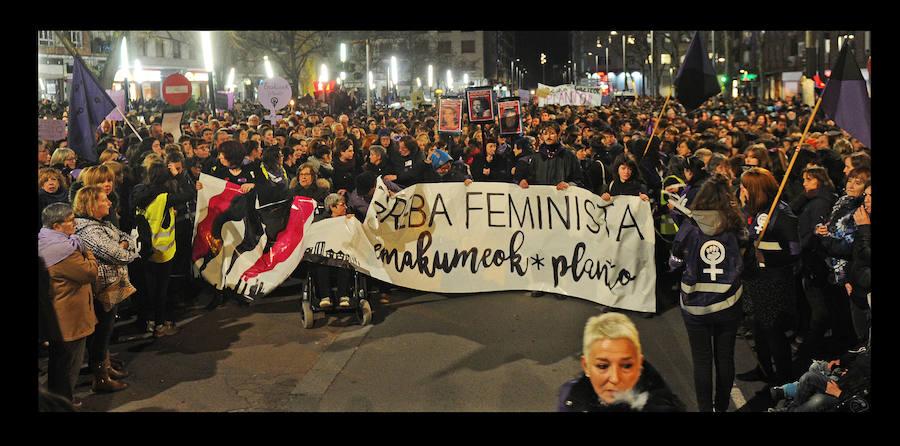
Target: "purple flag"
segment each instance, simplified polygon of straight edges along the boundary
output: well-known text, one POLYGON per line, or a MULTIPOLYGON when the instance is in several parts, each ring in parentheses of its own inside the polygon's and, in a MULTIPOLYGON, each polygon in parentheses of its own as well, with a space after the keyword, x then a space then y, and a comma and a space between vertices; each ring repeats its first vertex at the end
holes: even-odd
POLYGON ((870 100, 865 82, 860 69, 855 60, 852 45, 845 43, 842 48, 828 81, 822 94, 821 105, 824 114, 835 122, 838 126, 857 139, 865 146, 871 148, 870 100))
POLYGON ((98 161, 98 154, 95 149, 96 142, 94 132, 107 115, 115 108, 115 104, 83 62, 80 56, 75 55, 74 59, 72 85, 70 90, 68 120, 68 146, 81 158, 91 161, 98 161))

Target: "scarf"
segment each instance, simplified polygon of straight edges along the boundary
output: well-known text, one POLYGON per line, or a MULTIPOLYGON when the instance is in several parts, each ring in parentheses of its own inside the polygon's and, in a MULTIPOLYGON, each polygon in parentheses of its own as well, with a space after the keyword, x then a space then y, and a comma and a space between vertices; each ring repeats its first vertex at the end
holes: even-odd
POLYGON ((64 233, 48 228, 41 228, 38 237, 38 252, 48 268, 60 262, 77 250, 84 253, 84 248, 81 239, 76 235, 69 236, 64 233))

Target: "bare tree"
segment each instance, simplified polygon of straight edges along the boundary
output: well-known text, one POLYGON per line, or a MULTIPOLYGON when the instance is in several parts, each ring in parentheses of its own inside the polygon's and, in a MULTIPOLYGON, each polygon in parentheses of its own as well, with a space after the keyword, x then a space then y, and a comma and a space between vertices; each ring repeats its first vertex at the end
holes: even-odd
POLYGON ((235 62, 241 62, 250 66, 261 63, 264 56, 268 56, 271 63, 280 67, 286 74, 285 78, 290 83, 294 95, 299 94, 299 86, 309 80, 309 74, 303 74, 316 71, 310 71, 308 65, 315 62, 315 57, 324 50, 331 33, 327 31, 228 31, 233 48, 232 56, 235 62))

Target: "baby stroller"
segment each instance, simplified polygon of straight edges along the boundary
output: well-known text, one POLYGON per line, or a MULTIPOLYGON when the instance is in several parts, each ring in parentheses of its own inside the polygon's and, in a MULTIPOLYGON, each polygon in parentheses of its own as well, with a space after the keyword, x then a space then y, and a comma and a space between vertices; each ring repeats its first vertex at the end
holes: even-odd
POLYGON ((317 313, 326 314, 341 314, 352 313, 360 325, 364 326, 371 322, 373 312, 368 290, 369 282, 368 277, 358 270, 346 259, 336 256, 327 256, 306 252, 293 275, 302 281, 300 296, 301 309, 300 313, 302 326, 308 329, 314 326, 317 313), (317 269, 328 266, 349 270, 349 306, 343 307, 336 304, 324 308, 320 305, 322 297, 316 275, 317 269))

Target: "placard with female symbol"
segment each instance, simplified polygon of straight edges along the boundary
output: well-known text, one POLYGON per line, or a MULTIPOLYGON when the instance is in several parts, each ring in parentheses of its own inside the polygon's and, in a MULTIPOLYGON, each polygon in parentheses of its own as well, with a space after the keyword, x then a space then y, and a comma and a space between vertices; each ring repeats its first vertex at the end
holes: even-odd
POLYGON ((292 95, 290 84, 285 79, 278 77, 272 77, 264 80, 260 85, 258 93, 258 101, 271 112, 265 118, 275 124, 282 116, 276 116, 276 112, 281 109, 288 106, 292 95))

